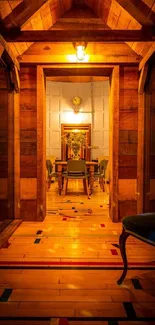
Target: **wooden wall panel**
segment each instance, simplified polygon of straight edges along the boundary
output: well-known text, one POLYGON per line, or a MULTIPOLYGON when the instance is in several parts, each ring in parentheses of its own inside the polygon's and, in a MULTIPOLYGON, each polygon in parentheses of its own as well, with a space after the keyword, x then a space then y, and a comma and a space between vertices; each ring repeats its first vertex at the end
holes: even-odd
POLYGON ((0 199, 0 221, 4 220, 8 218, 8 199, 0 199))
POLYGON ((35 178, 21 178, 20 181, 20 196, 21 200, 36 199, 37 199, 37 179, 35 178))
POLYGON ((135 200, 121 200, 123 201, 119 201, 119 213, 120 221, 123 217, 137 214, 137 201, 135 200))
POLYGON ((0 194, 0 220, 5 220, 8 216, 8 191, 7 187, 8 181, 8 94, 6 78, 6 72, 3 67, 0 66, 0 189, 1 187, 0 194))
POLYGON ((36 218, 37 202, 36 198, 35 200, 31 199, 32 200, 21 200, 20 205, 20 209, 21 207, 20 211, 22 220, 27 221, 32 221, 34 220, 35 222, 36 218))
POLYGON ((20 184, 21 212, 21 217, 25 220, 37 220, 37 190, 36 186, 37 168, 37 108, 36 85, 37 80, 36 71, 36 67, 22 67, 20 71, 21 90, 20 97, 20 179, 21 177, 20 184))
POLYGON ((139 76, 138 71, 138 67, 127 66, 129 67, 122 66, 120 69, 120 98, 119 121, 119 166, 118 170, 119 188, 119 221, 125 216, 136 213, 137 211, 137 198, 136 194, 137 184, 137 159, 138 137, 138 82, 139 76))
MULTIPOLYGON (((146 109, 150 111, 148 115, 149 117, 147 129, 145 131, 145 136, 149 143, 149 152, 148 150, 149 157, 144 156, 146 161, 147 159, 149 167, 148 165, 148 167, 147 174, 145 175, 147 179, 148 187, 145 194, 147 198, 145 209, 146 211, 146 207, 148 212, 148 209, 150 213, 155 211, 155 191, 154 187, 155 183, 155 99, 154 101, 155 95, 155 64, 153 63, 151 68, 151 72, 149 80, 149 84, 147 90, 147 97, 150 99, 147 101, 147 105, 146 109)), ((147 151, 145 148, 145 152, 147 153, 147 151)))
POLYGON ((3 199, 7 199, 8 197, 8 179, 6 178, 0 178, 0 200, 3 199))
POLYGON ((137 183, 136 179, 119 179, 118 185, 119 187, 119 200, 124 200, 122 201, 129 200, 136 200, 136 189, 137 183))
POLYGON ((125 90, 121 91, 120 98, 120 109, 135 109, 133 108, 137 109, 138 105, 137 90, 138 89, 123 89, 125 90))
POLYGON ((37 156, 35 155, 22 155, 21 153, 20 160, 21 171, 20 175, 21 173, 21 178, 28 178, 28 177, 32 178, 36 178, 37 176, 37 156))

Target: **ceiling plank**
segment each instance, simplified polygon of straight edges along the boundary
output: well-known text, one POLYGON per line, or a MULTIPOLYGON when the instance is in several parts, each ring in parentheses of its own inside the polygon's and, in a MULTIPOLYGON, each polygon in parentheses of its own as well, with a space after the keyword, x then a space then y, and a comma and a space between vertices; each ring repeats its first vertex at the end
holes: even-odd
POLYGON ((53 30, 102 30, 109 29, 109 27, 103 23, 99 24, 80 23, 78 23, 74 20, 75 21, 71 23, 69 22, 61 22, 63 23, 59 22, 59 21, 54 24, 50 29, 53 30))
POLYGON ((0 34, 0 43, 4 48, 8 54, 11 60, 17 68, 19 71, 20 69, 19 63, 18 61, 14 55, 9 45, 0 34))
POLYGON ((32 15, 44 5, 47 1, 48 0, 38 0, 36 1, 24 0, 17 6, 14 9, 10 14, 3 19, 3 23, 6 29, 16 28, 20 28, 25 22, 29 20, 32 15))
POLYGON ((122 6, 121 7, 127 11, 136 21, 142 25, 153 25, 153 22, 148 18, 147 17, 145 13, 146 12, 141 12, 137 7, 132 0, 116 0, 118 4, 122 6))
POLYGON ((92 30, 90 33, 90 30, 85 30, 81 31, 77 30, 68 30, 68 32, 60 30, 34 31, 22 31, 11 33, 5 33, 4 37, 5 37, 6 41, 11 42, 74 42, 78 41, 89 42, 116 42, 114 43, 121 42, 132 42, 134 41, 139 42, 141 41, 146 42, 151 41, 155 41, 155 28, 151 26, 141 30, 92 30))
POLYGON ((139 70, 141 70, 145 64, 150 58, 155 51, 155 44, 154 42, 144 57, 141 61, 139 65, 139 70))

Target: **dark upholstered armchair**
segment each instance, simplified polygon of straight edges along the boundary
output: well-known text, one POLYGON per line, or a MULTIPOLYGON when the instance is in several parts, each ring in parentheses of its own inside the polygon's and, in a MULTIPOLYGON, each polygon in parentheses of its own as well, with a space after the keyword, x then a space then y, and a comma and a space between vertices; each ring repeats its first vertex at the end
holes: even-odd
POLYGON ((154 246, 155 246, 155 212, 153 213, 145 213, 132 216, 125 217, 122 221, 123 229, 119 239, 119 245, 124 265, 124 269, 122 274, 118 281, 116 283, 121 284, 125 278, 128 268, 128 264, 125 245, 126 245, 126 241, 129 236, 130 235, 135 237, 142 241, 154 246))

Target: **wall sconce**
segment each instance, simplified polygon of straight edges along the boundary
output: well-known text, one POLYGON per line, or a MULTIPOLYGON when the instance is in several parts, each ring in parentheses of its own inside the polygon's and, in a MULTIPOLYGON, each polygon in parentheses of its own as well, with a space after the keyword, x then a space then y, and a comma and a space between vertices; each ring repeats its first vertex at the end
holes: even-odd
POLYGON ((81 42, 77 43, 79 42, 73 44, 76 51, 76 56, 79 62, 80 60, 80 62, 84 61, 86 53, 85 55, 86 44, 87 45, 85 42, 81 42))

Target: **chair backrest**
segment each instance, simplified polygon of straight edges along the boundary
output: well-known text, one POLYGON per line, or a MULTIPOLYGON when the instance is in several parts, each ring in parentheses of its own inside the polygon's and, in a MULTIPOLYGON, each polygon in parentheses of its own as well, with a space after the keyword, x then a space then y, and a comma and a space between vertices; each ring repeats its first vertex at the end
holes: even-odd
MULTIPOLYGON (((94 172, 97 173, 99 169, 99 165, 94 165, 94 172)), ((98 164, 98 159, 92 159, 92 162, 97 162, 98 164)))
POLYGON ((106 167, 107 169, 108 160, 104 159, 102 160, 101 160, 99 165, 100 171, 100 173, 103 173, 105 178, 106 167))
POLYGON ((82 173, 83 174, 85 175, 86 173, 86 164, 85 160, 68 160, 67 163, 67 173, 69 174, 73 174, 77 175, 82 173))
POLYGON ((50 160, 46 160, 46 169, 48 170, 48 174, 51 174, 53 169, 53 166, 50 160))
MULTIPOLYGON (((55 167, 55 171, 57 174, 58 170, 58 165, 56 163, 55 167)), ((63 160, 59 159, 55 159, 55 162, 61 162, 63 160)))

